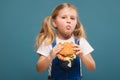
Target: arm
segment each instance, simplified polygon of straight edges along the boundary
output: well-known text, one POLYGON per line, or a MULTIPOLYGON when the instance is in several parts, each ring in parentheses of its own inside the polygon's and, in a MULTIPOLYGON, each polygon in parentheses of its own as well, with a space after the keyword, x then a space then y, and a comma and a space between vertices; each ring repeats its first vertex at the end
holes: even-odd
POLYGON ((75 50, 77 55, 81 58, 81 60, 87 69, 92 71, 93 70, 97 67, 96 66, 95 62, 90 53, 85 55, 84 55, 82 50, 81 47, 75 44, 73 49, 75 50))
POLYGON ((96 68, 96 65, 94 60, 91 55, 91 54, 84 55, 80 54, 79 55, 83 63, 87 69, 92 71, 93 70, 96 68))
POLYGON ((39 56, 36 66, 37 71, 40 72, 41 72, 47 69, 53 58, 49 55, 48 57, 42 55, 40 56, 39 56))
POLYGON ((56 56, 59 51, 63 48, 62 46, 58 44, 58 45, 55 46, 52 50, 49 56, 42 56, 44 55, 39 56, 36 66, 36 68, 38 72, 42 72, 42 71, 46 70, 52 61, 56 56))

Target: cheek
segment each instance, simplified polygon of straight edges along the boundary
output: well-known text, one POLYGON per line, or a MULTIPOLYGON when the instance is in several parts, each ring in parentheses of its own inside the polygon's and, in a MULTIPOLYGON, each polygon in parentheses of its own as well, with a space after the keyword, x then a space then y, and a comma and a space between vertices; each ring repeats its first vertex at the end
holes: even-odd
POLYGON ((57 23, 57 27, 62 28, 64 28, 65 24, 65 22, 63 21, 59 21, 61 22, 57 23))
POLYGON ((73 25, 72 23, 72 28, 75 29, 75 28, 77 24, 78 23, 74 23, 73 25))

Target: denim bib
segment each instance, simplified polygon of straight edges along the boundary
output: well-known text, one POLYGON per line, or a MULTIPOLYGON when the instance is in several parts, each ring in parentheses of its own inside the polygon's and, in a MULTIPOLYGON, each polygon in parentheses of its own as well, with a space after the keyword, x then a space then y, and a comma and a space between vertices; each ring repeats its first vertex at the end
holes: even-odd
MULTIPOLYGON (((80 57, 79 56, 75 56, 77 57, 72 61, 71 62, 71 67, 66 66, 68 65, 68 61, 63 61, 59 59, 57 58, 59 57, 54 58, 52 62, 51 70, 51 74, 48 78, 48 80, 81 80, 81 76, 82 78, 81 74, 80 63, 81 65, 80 61, 80 57)), ((75 43, 79 45, 79 40, 75 38, 75 43)), ((55 40, 52 44, 52 48, 53 47, 56 45, 56 41, 55 40)))

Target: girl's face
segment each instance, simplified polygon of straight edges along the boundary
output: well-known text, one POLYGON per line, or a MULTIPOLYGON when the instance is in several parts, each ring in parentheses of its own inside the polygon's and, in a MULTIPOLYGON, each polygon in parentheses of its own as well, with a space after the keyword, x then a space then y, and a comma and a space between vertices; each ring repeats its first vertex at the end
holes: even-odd
POLYGON ((62 8, 64 9, 60 10, 55 20, 53 20, 53 24, 55 28, 56 27, 58 31, 57 34, 59 38, 64 39, 69 39, 67 38, 71 37, 72 34, 74 30, 77 23, 77 14, 76 10, 72 9, 74 8, 65 7, 67 8, 62 8))

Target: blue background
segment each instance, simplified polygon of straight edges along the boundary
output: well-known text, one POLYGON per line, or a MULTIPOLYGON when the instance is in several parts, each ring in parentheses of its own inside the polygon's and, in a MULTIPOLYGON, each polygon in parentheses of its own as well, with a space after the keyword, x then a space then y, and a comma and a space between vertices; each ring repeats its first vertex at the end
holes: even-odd
POLYGON ((120 0, 50 0, 0 0, 0 80, 47 80, 47 70, 39 74, 36 70, 36 64, 38 56, 36 53, 34 48, 35 38, 37 34, 40 30, 40 26, 42 21, 46 16, 50 15, 51 12, 56 5, 64 2, 68 2, 71 3, 77 7, 79 13, 80 19, 84 26, 88 37, 88 40, 95 50, 92 54, 92 55, 96 62, 96 70, 92 72, 91 71, 87 71, 83 65, 83 76, 85 80, 116 80, 120 79, 120 61, 119 63, 120 57, 119 59, 120 53, 120 37, 119 33, 120 27, 120 0))

